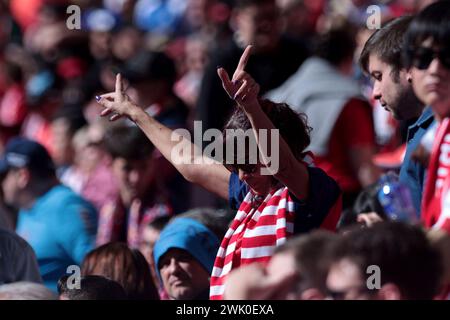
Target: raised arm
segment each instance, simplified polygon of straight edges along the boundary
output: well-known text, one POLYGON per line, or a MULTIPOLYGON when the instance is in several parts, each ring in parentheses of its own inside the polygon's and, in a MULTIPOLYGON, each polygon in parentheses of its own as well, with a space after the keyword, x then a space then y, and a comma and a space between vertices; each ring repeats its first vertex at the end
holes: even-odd
POLYGON ((180 173, 189 181, 199 185, 210 191, 215 193, 223 198, 228 199, 228 188, 230 173, 222 164, 209 158, 207 159, 203 157, 201 149, 181 134, 183 130, 172 130, 157 121, 145 112, 142 108, 138 106, 123 92, 121 74, 116 75, 116 83, 115 92, 106 94, 99 97, 98 102, 105 108, 101 113, 101 117, 110 116, 110 120, 114 121, 124 116, 128 117, 131 120, 142 130, 153 144, 163 155, 167 160, 171 162, 180 173), (184 151, 179 154, 176 150, 184 151))
POLYGON ((277 137, 273 129, 276 129, 271 121, 262 109, 258 100, 259 86, 251 76, 247 73, 244 70, 251 53, 251 46, 247 46, 241 58, 237 68, 231 80, 226 71, 222 68, 218 68, 218 74, 222 81, 223 86, 228 95, 234 99, 237 103, 245 112, 251 123, 256 139, 262 162, 265 166, 266 174, 270 174, 285 185, 298 199, 304 199, 308 197, 309 176, 305 165, 297 160, 291 151, 288 145, 280 135, 278 138, 278 149, 272 147, 270 141, 272 141, 271 136, 273 133, 277 137), (273 156, 273 152, 279 152, 279 166, 273 166, 270 162, 269 154, 273 156), (267 129, 268 135, 268 139, 261 139, 260 134, 260 129, 267 129))

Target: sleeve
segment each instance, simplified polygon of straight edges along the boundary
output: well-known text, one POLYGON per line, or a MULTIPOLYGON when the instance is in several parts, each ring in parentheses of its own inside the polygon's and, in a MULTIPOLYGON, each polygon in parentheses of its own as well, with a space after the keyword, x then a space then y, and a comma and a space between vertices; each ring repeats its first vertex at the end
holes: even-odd
POLYGON ((336 123, 336 128, 341 134, 349 147, 375 146, 375 135, 372 111, 371 106, 366 102, 362 100, 354 98, 349 101, 344 107, 336 123))
POLYGON ((37 260, 34 251, 24 240, 20 247, 20 251, 18 250, 14 268, 15 276, 16 281, 25 281, 37 283, 42 283, 42 279, 40 274, 37 260))
POLYGON ((229 204, 231 209, 238 210, 242 202, 247 194, 249 190, 248 186, 245 182, 241 181, 236 173, 231 173, 229 183, 229 204))
POLYGON ((70 201, 59 214, 63 219, 59 219, 60 223, 56 226, 56 230, 59 242, 65 251, 76 264, 81 264, 82 261, 87 253, 94 248, 97 225, 97 216, 94 208, 86 202, 82 201, 70 201))
POLYGON ((309 196, 307 200, 303 201, 298 200, 294 195, 290 194, 294 202, 295 213, 294 230, 294 234, 304 233, 316 228, 321 228, 334 231, 340 217, 342 209, 341 191, 337 183, 322 170, 318 168, 308 167, 309 179, 309 196))

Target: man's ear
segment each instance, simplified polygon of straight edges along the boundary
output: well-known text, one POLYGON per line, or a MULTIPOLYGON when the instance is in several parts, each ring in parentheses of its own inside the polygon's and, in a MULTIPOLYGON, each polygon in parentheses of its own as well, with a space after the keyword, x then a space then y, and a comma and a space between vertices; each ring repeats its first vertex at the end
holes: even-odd
POLYGON ((300 295, 300 299, 303 300, 323 300, 326 298, 324 294, 322 292, 315 288, 311 288, 304 290, 300 295))
POLYGON ((18 169, 17 180, 19 187, 23 189, 27 186, 28 186, 31 179, 31 173, 29 169, 25 168, 20 168, 21 169, 18 169))
POLYGON ((378 294, 378 298, 381 300, 402 300, 402 295, 399 288, 396 284, 390 283, 385 283, 379 290, 378 294))

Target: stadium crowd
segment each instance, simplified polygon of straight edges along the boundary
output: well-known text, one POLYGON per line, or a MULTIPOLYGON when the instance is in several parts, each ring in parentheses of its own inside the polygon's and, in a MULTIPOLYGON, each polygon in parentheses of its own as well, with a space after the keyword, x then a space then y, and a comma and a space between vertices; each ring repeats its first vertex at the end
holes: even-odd
POLYGON ((0 2, 0 300, 372 300, 450 300, 450 0, 4 0, 0 2))

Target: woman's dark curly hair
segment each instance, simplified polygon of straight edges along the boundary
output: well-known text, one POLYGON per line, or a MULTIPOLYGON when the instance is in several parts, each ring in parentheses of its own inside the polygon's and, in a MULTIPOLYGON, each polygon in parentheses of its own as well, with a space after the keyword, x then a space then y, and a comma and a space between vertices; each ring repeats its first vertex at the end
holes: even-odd
MULTIPOLYGON (((304 152, 310 143, 310 135, 311 127, 308 126, 306 114, 297 112, 292 109, 285 103, 276 103, 266 99, 259 100, 259 102, 263 110, 275 127, 279 130, 279 134, 289 146, 291 151, 297 160, 302 160, 304 156, 304 152)), ((227 130, 237 130, 241 129, 245 131, 253 129, 252 128, 250 121, 244 111, 240 108, 236 108, 223 129, 223 138, 226 143, 231 137, 227 136, 227 130)), ((234 162, 232 165, 228 164, 226 166, 232 169, 238 169, 235 165, 238 162, 234 162)), ((246 165, 249 158, 248 154, 245 155, 246 165)), ((239 155, 235 154, 235 161, 239 155)), ((249 151, 246 148, 246 154, 249 151)))

